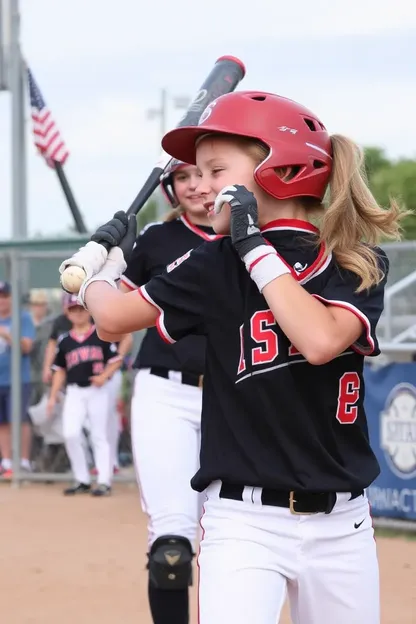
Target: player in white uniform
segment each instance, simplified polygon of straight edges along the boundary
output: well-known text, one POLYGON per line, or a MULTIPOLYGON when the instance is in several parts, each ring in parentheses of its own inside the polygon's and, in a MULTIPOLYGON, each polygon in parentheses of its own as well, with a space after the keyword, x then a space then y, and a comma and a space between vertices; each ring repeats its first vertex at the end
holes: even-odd
POLYGON ((109 380, 118 369, 121 363, 121 358, 117 351, 117 345, 100 340, 88 313, 82 306, 78 305, 76 295, 69 298, 67 313, 72 325, 72 329, 58 338, 48 408, 48 412, 52 414, 60 392, 66 382, 66 391, 63 410, 63 429, 66 450, 76 482, 74 486, 64 490, 65 495, 91 492, 95 496, 109 495, 111 491, 110 447, 108 435, 109 406, 111 398, 109 380), (98 483, 97 487, 91 491, 90 478, 83 439, 83 429, 88 419, 92 446, 97 467, 98 483))
MULTIPOLYGON (((189 618, 188 585, 191 581, 189 564, 195 551, 201 507, 198 494, 190 488, 190 479, 198 468, 199 460, 202 387, 205 353, 205 339, 200 336, 190 336, 174 346, 168 345, 160 338, 156 329, 152 328, 146 333, 134 365, 138 372, 135 378, 131 420, 133 452, 144 512, 148 513, 149 579, 149 601, 154 624, 187 624, 189 618), (172 580, 168 579, 169 567, 164 559, 163 553, 176 548, 175 543, 183 550, 185 561, 183 573, 172 580)), ((200 198, 195 189, 200 180, 195 166, 174 162, 163 181, 164 189, 173 209, 162 223, 151 224, 139 235, 130 261, 122 279, 122 290, 127 291, 137 288, 162 271, 179 256, 204 242, 218 238, 210 227, 200 198)))
MULTIPOLYGON (((110 447, 110 465, 114 474, 118 473, 120 468, 118 454, 120 434, 121 434, 121 421, 118 409, 118 401, 121 391, 123 378, 122 373, 123 363, 120 368, 114 372, 108 381, 109 401, 108 436, 110 447)), ((130 353, 133 342, 132 334, 128 334, 117 344, 118 354, 122 360, 130 353)), ((91 475, 97 475, 97 468, 94 466, 91 470, 91 475)))

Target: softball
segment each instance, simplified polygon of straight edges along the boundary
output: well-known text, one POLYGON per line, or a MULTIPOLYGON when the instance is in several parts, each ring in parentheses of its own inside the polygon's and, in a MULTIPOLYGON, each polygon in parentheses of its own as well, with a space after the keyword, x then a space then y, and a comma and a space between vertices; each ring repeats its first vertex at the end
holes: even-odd
POLYGON ((72 294, 78 294, 82 284, 86 277, 85 271, 81 267, 75 266, 70 266, 65 269, 60 278, 61 284, 64 290, 72 294))

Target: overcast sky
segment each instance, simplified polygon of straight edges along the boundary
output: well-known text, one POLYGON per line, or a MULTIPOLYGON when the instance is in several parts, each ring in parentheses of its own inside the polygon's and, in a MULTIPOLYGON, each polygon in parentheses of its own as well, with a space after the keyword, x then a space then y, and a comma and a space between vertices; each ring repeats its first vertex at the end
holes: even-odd
MULTIPOLYGON (((158 157, 160 138, 160 122, 147 119, 147 109, 159 106, 160 88, 165 87, 171 96, 167 125, 173 127, 181 114, 172 104, 173 96, 193 96, 218 57, 225 54, 237 55, 246 65, 247 73, 239 88, 271 91, 298 100, 318 114, 331 132, 348 134, 362 145, 381 145, 392 159, 402 156, 416 157, 416 4, 405 0, 300 0, 284 4, 276 0, 214 0, 204 3, 187 0, 152 2, 139 0, 20 0, 22 49, 71 153, 65 169, 88 226, 92 228, 111 216, 115 210, 128 207, 158 157)), ((46 235, 65 230, 71 223, 71 218, 55 175, 37 154, 31 141, 30 110, 27 106, 28 213, 30 234, 41 231, 46 235)), ((11 235, 11 123, 9 94, 0 92, 0 179, 1 203, 0 239, 11 235)))

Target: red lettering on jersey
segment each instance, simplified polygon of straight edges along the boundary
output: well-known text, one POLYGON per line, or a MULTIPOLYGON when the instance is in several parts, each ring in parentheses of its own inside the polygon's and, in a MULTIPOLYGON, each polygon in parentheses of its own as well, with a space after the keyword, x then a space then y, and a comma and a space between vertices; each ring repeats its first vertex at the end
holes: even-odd
POLYGON ((245 324, 241 325, 239 329, 240 335, 240 357, 239 361, 237 374, 239 374, 246 370, 246 364, 244 354, 244 340, 243 333, 244 329, 244 325, 245 324))
POLYGON ((360 397, 360 380, 359 375, 355 372, 346 372, 341 377, 339 383, 338 406, 336 416, 337 420, 342 424, 353 424, 356 420, 358 416, 358 407, 356 404, 360 397))
POLYGON ((67 370, 76 366, 82 362, 95 362, 93 361, 103 362, 104 358, 103 350, 101 346, 84 346, 75 349, 69 352, 65 355, 66 363, 67 370))
POLYGON ((297 349, 293 344, 290 344, 289 348, 288 353, 289 356, 300 355, 300 353, 297 349))
POLYGON ((272 362, 277 356, 279 351, 278 346, 278 339, 277 335, 273 329, 270 329, 271 326, 276 325, 276 322, 272 312, 269 309, 264 311, 258 311, 251 317, 251 335, 254 341, 262 346, 254 348, 252 352, 252 361, 253 365, 268 363, 272 362))
POLYGON ((90 359, 93 360, 99 360, 103 361, 104 357, 103 351, 101 346, 92 346, 90 349, 90 359))
POLYGON ((97 361, 92 363, 92 369, 93 375, 97 375, 102 373, 104 369, 104 363, 101 361, 97 361))
POLYGON ((66 366, 68 370, 79 363, 79 359, 77 350, 72 351, 65 354, 66 366))
POLYGON ((77 350, 79 353, 79 357, 81 362, 86 362, 91 360, 90 353, 90 348, 89 346, 85 346, 78 349, 77 350))

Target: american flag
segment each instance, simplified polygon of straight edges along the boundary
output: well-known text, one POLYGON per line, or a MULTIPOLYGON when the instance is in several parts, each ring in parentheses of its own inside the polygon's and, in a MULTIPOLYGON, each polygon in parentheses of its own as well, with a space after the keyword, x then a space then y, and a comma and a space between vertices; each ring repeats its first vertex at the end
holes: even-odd
POLYGON ((46 103, 34 78, 30 69, 27 69, 33 127, 33 132, 34 142, 40 154, 44 157, 46 162, 50 167, 54 168, 56 162, 63 165, 68 157, 69 153, 46 103))

